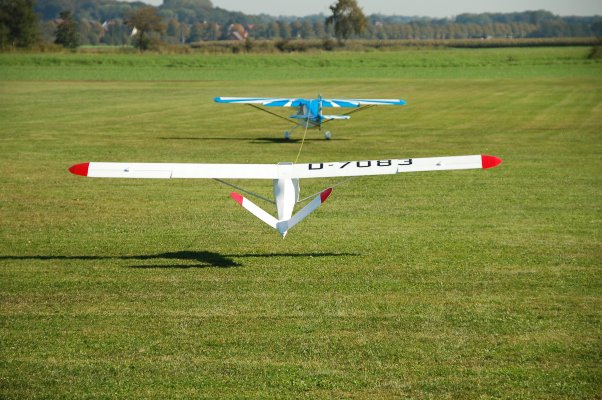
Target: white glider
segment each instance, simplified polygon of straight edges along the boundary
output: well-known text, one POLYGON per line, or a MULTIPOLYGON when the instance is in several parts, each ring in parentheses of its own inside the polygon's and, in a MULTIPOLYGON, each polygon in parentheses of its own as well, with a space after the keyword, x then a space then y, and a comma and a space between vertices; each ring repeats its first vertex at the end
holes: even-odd
POLYGON ((303 164, 284 163, 274 164, 219 164, 96 162, 80 163, 69 168, 70 172, 77 175, 99 178, 155 178, 159 179, 196 178, 215 179, 219 181, 223 179, 266 179, 273 180, 273 191, 278 217, 274 217, 246 198, 236 192, 230 193, 233 199, 258 218, 276 230, 284 237, 290 229, 301 221, 325 202, 332 192, 332 187, 322 191, 302 209, 293 215, 294 207, 299 201, 300 188, 299 180, 309 178, 347 177, 394 174, 406 172, 433 171, 493 168, 503 161, 495 156, 483 155, 465 156, 372 160, 337 162, 327 162, 303 164))

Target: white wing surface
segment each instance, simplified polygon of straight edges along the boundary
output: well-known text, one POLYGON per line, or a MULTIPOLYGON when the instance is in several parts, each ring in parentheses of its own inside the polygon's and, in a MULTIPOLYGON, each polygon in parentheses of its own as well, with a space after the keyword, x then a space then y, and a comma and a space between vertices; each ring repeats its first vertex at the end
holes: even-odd
POLYGON ((278 165, 274 164, 204 164, 182 163, 154 163, 90 162, 74 165, 69 170, 74 174, 91 177, 104 178, 161 178, 165 179, 174 178, 203 178, 226 179, 278 179, 278 165))
POLYGON ((482 155, 464 156, 373 160, 296 164, 213 164, 159 163, 133 163, 93 162, 77 164, 68 169, 74 174, 91 177, 108 178, 199 178, 232 179, 282 179, 342 177, 394 174, 406 172, 433 171, 491 168, 500 164, 502 160, 494 156, 482 155))
POLYGON ((501 163, 501 159, 493 156, 483 155, 471 155, 469 156, 435 157, 429 158, 390 159, 324 163, 296 164, 294 166, 293 176, 297 178, 315 178, 360 176, 394 174, 406 172, 434 171, 491 168, 501 163))

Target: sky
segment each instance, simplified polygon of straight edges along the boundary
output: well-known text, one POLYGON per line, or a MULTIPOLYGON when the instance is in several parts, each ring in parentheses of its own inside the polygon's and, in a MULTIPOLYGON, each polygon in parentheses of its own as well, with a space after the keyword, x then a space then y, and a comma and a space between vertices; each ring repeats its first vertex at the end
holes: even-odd
MULTIPOLYGON (((414 1, 390 0, 357 0, 366 15, 377 13, 388 15, 423 16, 440 18, 451 17, 462 13, 507 12, 514 12, 543 9, 562 16, 574 15, 581 16, 602 15, 602 0, 452 0, 430 0, 414 1)), ((322 13, 326 15, 330 14, 329 6, 337 0, 302 0, 298 1, 274 0, 211 0, 213 5, 231 11, 241 11, 248 14, 267 14, 275 16, 283 15, 288 16, 303 16, 322 13)), ((162 0, 142 0, 149 4, 158 5, 162 4, 162 0)))

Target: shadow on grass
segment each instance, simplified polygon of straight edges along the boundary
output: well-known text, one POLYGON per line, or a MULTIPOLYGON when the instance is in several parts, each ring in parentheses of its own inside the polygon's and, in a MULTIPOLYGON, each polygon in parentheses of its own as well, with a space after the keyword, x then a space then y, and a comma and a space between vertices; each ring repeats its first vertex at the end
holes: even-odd
MULTIPOLYGON (((282 137, 261 137, 257 138, 225 137, 161 137, 160 140, 180 140, 203 141, 248 141, 253 144, 263 144, 267 143, 282 144, 296 144, 302 142, 302 137, 296 138, 286 139, 282 137)), ((326 141, 324 138, 306 138, 305 142, 321 142, 326 141)), ((328 141, 346 141, 351 140, 348 138, 333 138, 328 141)))
POLYGON ((204 141, 243 141, 248 140, 248 138, 232 137, 161 137, 158 139, 165 140, 183 140, 204 141))
MULTIPOLYGON (((261 138, 257 138, 250 142, 253 143, 298 143, 302 142, 302 138, 287 139, 283 138, 271 137, 265 137, 261 138)), ((335 138, 328 140, 321 138, 306 138, 304 142, 318 142, 341 141, 347 141, 351 139, 345 138, 335 138)))
POLYGON ((136 260, 140 261, 149 260, 170 260, 185 261, 189 263, 183 264, 176 263, 170 264, 159 264, 129 265, 128 268, 149 269, 180 269, 213 267, 220 268, 242 267, 241 263, 235 261, 233 258, 253 258, 292 257, 310 257, 314 258, 329 257, 356 256, 360 254, 354 253, 263 253, 241 254, 223 254, 205 251, 182 251, 145 255, 117 256, 46 256, 42 255, 32 256, 0 256, 0 260, 81 260, 85 261, 90 260, 136 260))

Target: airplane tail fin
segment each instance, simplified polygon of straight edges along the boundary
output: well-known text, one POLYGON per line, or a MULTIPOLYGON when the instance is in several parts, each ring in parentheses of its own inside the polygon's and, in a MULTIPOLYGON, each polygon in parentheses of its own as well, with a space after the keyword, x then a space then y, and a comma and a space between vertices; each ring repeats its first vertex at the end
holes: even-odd
POLYGON ((233 191, 230 195, 234 200, 258 218, 273 228, 277 229, 278 220, 276 218, 269 214, 251 201, 243 196, 233 191))
POLYGON ((328 188, 323 191, 317 196, 309 203, 303 208, 289 219, 286 223, 287 227, 286 228, 287 230, 293 227, 304 219, 315 210, 328 199, 332 192, 332 188, 328 188))
POLYGON ((323 191, 303 208, 288 220, 279 221, 248 199, 241 195, 235 192, 231 192, 231 197, 238 203, 258 218, 273 228, 279 231, 283 238, 285 237, 289 229, 290 229, 299 223, 326 201, 332 192, 332 188, 328 188, 323 191))

